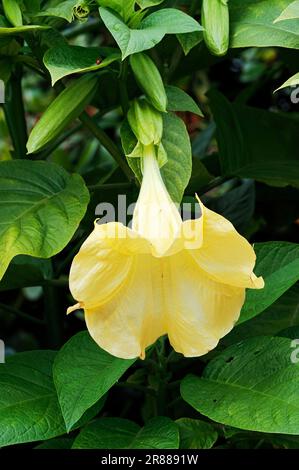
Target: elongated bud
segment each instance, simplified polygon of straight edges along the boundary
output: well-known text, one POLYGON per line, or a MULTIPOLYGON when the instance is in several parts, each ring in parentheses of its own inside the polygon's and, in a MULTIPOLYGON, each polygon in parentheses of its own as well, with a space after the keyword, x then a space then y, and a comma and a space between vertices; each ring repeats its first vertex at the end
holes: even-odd
POLYGON ((52 102, 31 132, 27 145, 28 153, 33 153, 39 151, 51 142, 75 119, 81 114, 96 92, 98 83, 98 76, 92 74, 85 75, 71 84, 52 102))
POLYGON ((219 56, 225 55, 228 49, 229 43, 229 13, 228 0, 203 0, 202 9, 202 24, 204 28, 204 32, 203 33, 206 44, 212 54, 219 56))
POLYGON ((147 54, 143 53, 137 53, 130 56, 130 60, 131 66, 137 81, 139 85, 145 93, 147 97, 153 106, 158 110, 162 112, 166 112, 167 98, 163 82, 160 74, 155 64, 147 54))
POLYGON ((128 113, 128 120, 132 130, 140 143, 146 146, 152 144, 159 145, 161 141, 163 132, 163 122, 161 113, 159 112, 144 99, 134 100, 128 113))
POLYGON ((14 27, 18 27, 23 25, 22 17, 22 13, 19 4, 20 3, 16 0, 2 0, 3 7, 4 11, 6 17, 9 21, 14 27))

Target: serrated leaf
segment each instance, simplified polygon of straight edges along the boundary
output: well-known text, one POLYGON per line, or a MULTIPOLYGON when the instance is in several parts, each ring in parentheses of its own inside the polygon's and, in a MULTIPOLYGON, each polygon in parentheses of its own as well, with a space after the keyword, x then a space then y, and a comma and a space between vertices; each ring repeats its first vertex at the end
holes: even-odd
POLYGON ((272 337, 258 337, 243 341, 228 348, 209 363, 205 369, 201 378, 191 375, 186 377, 181 384, 181 393, 184 400, 202 414, 217 422, 246 430, 270 433, 299 434, 299 364, 292 363, 290 357, 291 353, 290 340, 286 338, 272 337))
POLYGON ((170 111, 187 111, 198 115, 204 117, 203 113, 195 101, 185 92, 181 89, 177 87, 169 85, 165 87, 168 103, 166 108, 170 111))
POLYGON ((0 211, 1 222, 0 229, 0 249, 2 254, 0 261, 0 280, 13 257, 20 254, 43 258, 48 258, 60 252, 71 239, 85 213, 89 199, 89 193, 81 177, 76 174, 70 175, 62 168, 55 164, 47 162, 34 162, 22 160, 0 162, 0 180, 1 188, 0 211))
POLYGON ((246 299, 242 309, 240 318, 238 322, 239 324, 247 320, 256 316, 268 307, 293 285, 299 280, 299 244, 284 242, 268 242, 255 244, 254 247, 257 257, 255 272, 257 276, 262 275, 265 281, 265 287, 259 291, 259 296, 255 290, 247 290, 246 295, 246 299))
POLYGON ((117 418, 102 418, 90 424, 83 429, 73 444, 73 448, 78 449, 172 449, 177 449, 179 444, 179 435, 177 425, 171 419, 164 417, 159 417, 151 419, 143 428, 133 422, 125 419, 117 418))
POLYGON ((54 364, 53 371, 54 380, 60 404, 65 422, 68 430, 70 430, 83 414, 87 410, 99 400, 119 379, 124 373, 136 360, 124 360, 112 356, 97 346, 87 332, 81 332, 71 338, 63 347, 58 354, 54 364))
POLYGON ((52 378, 52 366, 56 352, 47 350, 22 353, 16 355, 8 358, 6 364, 0 364, 0 385, 1 389, 0 400, 0 446, 4 446, 47 439, 64 434, 66 430, 60 410, 55 389, 52 378))
POLYGON ((120 54, 116 49, 110 48, 105 48, 87 47, 63 45, 64 46, 50 48, 45 54, 43 61, 50 73, 53 85, 62 78, 75 73, 81 73, 95 71, 104 68, 115 61, 120 59, 120 54))
POLYGON ((187 418, 181 418, 175 421, 179 427, 180 441, 180 449, 208 449, 212 448, 218 437, 218 433, 212 425, 204 421, 195 419, 187 418))
POLYGON ((281 13, 286 8, 290 5, 290 0, 229 0, 230 22, 230 47, 264 47, 273 46, 299 49, 299 20, 285 21, 274 23, 274 21, 281 13))
POLYGON ((123 59, 132 54, 146 50, 151 48, 161 41, 166 34, 170 34, 187 33, 202 30, 202 27, 191 17, 179 10, 170 8, 166 8, 155 12, 146 17, 140 24, 139 29, 131 29, 123 22, 121 18, 108 9, 102 7, 99 9, 102 20, 114 38, 121 50, 123 59))

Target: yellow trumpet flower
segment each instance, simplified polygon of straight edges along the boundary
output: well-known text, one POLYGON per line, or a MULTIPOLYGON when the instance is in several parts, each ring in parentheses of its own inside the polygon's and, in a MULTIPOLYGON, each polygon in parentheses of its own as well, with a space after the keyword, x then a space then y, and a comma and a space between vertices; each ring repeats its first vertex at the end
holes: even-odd
POLYGON ((256 257, 252 246, 234 228, 228 220, 207 208, 199 201, 201 212, 200 219, 183 221, 176 206, 170 197, 161 176, 153 144, 144 147, 143 164, 143 179, 139 196, 133 215, 132 229, 115 222, 100 225, 96 223, 93 231, 74 258, 70 273, 70 289, 78 304, 68 309, 68 313, 80 308, 84 309, 87 327, 90 334, 99 346, 115 356, 126 359, 145 356, 145 349, 163 335, 168 334, 169 340, 174 349, 187 357, 200 356, 215 348, 219 340, 231 330, 238 319, 245 297, 245 288, 263 288, 264 282, 261 277, 257 278, 253 272, 256 257))

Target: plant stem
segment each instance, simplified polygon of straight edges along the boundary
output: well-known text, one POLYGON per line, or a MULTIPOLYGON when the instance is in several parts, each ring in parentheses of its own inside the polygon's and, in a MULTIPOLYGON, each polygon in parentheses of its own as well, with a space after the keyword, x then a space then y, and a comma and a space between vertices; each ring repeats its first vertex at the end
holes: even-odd
POLYGON ((48 343, 50 348, 57 349, 61 346, 62 342, 62 315, 60 311, 54 286, 49 284, 43 286, 44 298, 44 307, 45 321, 47 326, 48 338, 48 343))
POLYGON ((33 317, 32 316, 25 313, 14 307, 1 303, 0 304, 0 309, 17 316, 23 319, 31 322, 37 324, 42 325, 44 324, 43 320, 33 317))
POLYGON ((115 144, 105 132, 99 127, 96 124, 88 115, 85 111, 79 118, 81 121, 99 141, 102 144, 115 160, 118 164, 130 182, 133 178, 133 174, 129 167, 126 163, 121 153, 118 148, 115 144))
POLYGON ((22 78, 22 67, 18 66, 7 85, 6 92, 6 102, 4 105, 4 111, 7 124, 14 148, 14 158, 25 158, 27 153, 26 145, 28 137, 27 134, 27 130, 24 107, 21 84, 22 78))

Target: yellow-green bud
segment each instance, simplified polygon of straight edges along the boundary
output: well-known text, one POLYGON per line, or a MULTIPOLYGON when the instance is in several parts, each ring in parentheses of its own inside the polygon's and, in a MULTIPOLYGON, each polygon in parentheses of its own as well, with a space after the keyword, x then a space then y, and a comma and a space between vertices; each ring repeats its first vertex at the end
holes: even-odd
POLYGON ((201 14, 202 12, 202 24, 204 28, 203 34, 205 42, 211 53, 218 56, 225 55, 228 49, 229 43, 229 15, 228 0, 203 0, 201 14))
POLYGON ((134 100, 132 104, 128 113, 128 120, 132 130, 136 137, 138 141, 142 144, 146 146, 152 144, 156 145, 160 144, 162 138, 163 130, 163 125, 162 114, 158 111, 152 106, 144 99, 140 99, 138 100, 134 100))

